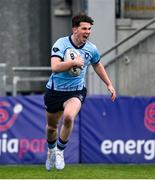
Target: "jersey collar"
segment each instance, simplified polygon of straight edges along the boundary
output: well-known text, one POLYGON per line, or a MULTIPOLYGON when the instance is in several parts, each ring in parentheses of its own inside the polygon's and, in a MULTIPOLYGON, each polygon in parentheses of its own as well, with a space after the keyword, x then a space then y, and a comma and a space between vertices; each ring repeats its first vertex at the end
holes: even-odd
POLYGON ((74 44, 71 38, 71 34, 69 37, 69 39, 71 44, 77 49, 82 49, 84 47, 85 43, 83 45, 79 46, 79 47, 74 44))

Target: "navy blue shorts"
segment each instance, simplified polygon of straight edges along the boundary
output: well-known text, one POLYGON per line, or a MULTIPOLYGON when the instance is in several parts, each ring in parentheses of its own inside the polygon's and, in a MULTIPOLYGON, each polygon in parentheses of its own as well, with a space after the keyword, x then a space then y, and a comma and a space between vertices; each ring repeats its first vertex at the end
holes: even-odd
POLYGON ((50 113, 55 113, 61 111, 65 110, 64 109, 63 106, 64 102, 73 97, 78 97, 81 102, 83 105, 86 96, 87 94, 87 89, 84 87, 82 90, 72 91, 67 92, 51 90, 50 89, 46 89, 44 97, 44 102, 46 111, 50 113))

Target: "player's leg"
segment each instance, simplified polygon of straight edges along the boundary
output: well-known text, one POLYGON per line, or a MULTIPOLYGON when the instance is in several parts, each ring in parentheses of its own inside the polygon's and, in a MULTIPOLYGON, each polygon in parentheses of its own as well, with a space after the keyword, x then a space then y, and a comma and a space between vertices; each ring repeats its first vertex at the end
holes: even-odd
POLYGON ((56 145, 58 133, 58 129, 57 131, 59 119, 61 118, 62 112, 52 113, 46 112, 47 120, 46 131, 48 147, 47 157, 46 164, 46 169, 49 170, 54 166, 55 162, 55 157, 56 145))
POLYGON ((46 112, 47 121, 46 130, 47 139, 50 143, 51 142, 55 140, 57 140, 57 131, 58 123, 61 117, 63 112, 61 110, 60 112, 52 113, 46 112))
POLYGON ((63 122, 60 133, 60 136, 57 143, 56 159, 56 163, 55 164, 56 168, 60 170, 64 168, 65 166, 64 158, 63 153, 64 150, 66 146, 70 135, 72 131, 75 118, 77 115, 81 107, 81 102, 78 98, 74 97, 65 102, 64 105, 63 122))
POLYGON ((63 123, 60 133, 60 137, 63 141, 67 141, 72 131, 74 123, 75 118, 77 115, 81 107, 81 102, 78 98, 74 97, 70 99, 65 102, 64 105, 63 121, 63 123))

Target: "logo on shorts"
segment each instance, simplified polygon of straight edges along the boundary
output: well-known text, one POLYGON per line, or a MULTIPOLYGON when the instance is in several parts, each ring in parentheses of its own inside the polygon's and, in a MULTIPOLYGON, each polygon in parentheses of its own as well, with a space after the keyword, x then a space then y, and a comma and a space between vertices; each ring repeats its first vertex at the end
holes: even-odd
POLYGON ((145 112, 144 122, 145 126, 149 131, 154 132, 155 132, 155 103, 152 103, 150 104, 146 107, 145 112))
POLYGON ((83 100, 83 97, 84 96, 80 95, 78 97, 82 103, 83 100))
POLYGON ((12 106, 9 102, 5 101, 1 101, 0 104, 0 130, 1 132, 5 131, 11 127, 15 122, 19 113, 23 110, 23 106, 22 105, 18 103, 12 108, 12 106))

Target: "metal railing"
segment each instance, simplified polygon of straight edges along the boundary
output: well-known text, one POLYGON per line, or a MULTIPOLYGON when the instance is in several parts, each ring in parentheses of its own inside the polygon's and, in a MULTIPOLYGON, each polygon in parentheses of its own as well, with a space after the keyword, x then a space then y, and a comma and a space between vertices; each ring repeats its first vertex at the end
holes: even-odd
MULTIPOLYGON (((114 50, 115 50, 123 44, 127 42, 129 40, 134 37, 145 29, 149 26, 153 24, 154 22, 155 24, 155 18, 154 18, 150 20, 144 25, 138 29, 130 35, 119 42, 117 43, 109 49, 103 53, 101 54, 101 58, 102 58, 106 55, 113 51, 114 50)), ((112 62, 114 58, 106 64, 104 65, 106 66, 112 62)))
POLYGON ((49 67, 38 67, 40 66, 36 67, 28 67, 24 66, 26 67, 12 67, 13 74, 12 85, 13 86, 12 89, 12 95, 15 96, 17 95, 18 89, 18 83, 21 82, 43 82, 47 81, 49 77, 45 76, 46 77, 40 76, 36 76, 26 77, 22 77, 18 75, 16 75, 17 71, 18 73, 21 72, 36 72, 51 71, 51 68, 49 67))
POLYGON ((1 94, 0 95, 2 96, 6 95, 6 77, 7 79, 6 72, 6 64, 4 63, 0 63, 0 82, 1 86, 0 84, 0 90, 1 94))
POLYGON ((41 66, 37 66, 33 67, 25 66, 26 67, 22 66, 24 67, 12 67, 13 72, 19 72, 23 71, 21 72, 26 71, 30 71, 28 72, 33 71, 51 71, 51 68, 49 67, 43 66, 45 67, 41 66))

